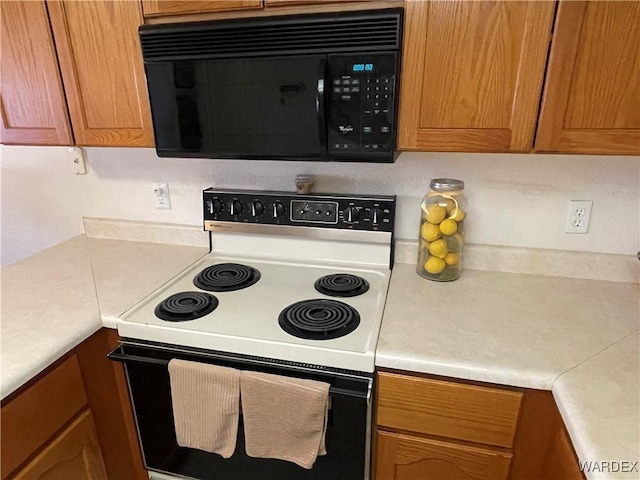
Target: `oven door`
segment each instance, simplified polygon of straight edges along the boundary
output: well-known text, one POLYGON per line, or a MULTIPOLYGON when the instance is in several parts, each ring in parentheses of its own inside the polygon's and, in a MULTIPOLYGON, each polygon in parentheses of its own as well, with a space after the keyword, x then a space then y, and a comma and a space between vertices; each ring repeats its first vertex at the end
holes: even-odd
POLYGON ((360 480, 369 478, 372 374, 333 369, 325 367, 168 345, 127 339, 123 339, 115 350, 109 354, 109 358, 125 364, 131 399, 146 467, 150 470, 204 480, 240 479, 245 480, 282 480, 311 479, 360 480), (225 459, 216 454, 178 446, 175 433, 168 368, 168 361, 173 358, 208 363, 235 368, 323 381, 330 384, 330 406, 326 436, 327 455, 318 457, 311 471, 282 460, 250 458, 245 453, 243 427, 241 415, 235 452, 231 458, 225 459))
POLYGON ((326 129, 324 91, 327 55, 306 55, 276 58, 198 59, 155 61, 145 62, 157 152, 159 156, 226 158, 323 158, 326 154, 326 129))

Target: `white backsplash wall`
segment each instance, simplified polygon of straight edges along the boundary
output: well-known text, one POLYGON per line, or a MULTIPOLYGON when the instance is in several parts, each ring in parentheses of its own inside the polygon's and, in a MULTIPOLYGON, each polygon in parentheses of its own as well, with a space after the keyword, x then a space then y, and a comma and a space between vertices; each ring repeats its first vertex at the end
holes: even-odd
POLYGON ((310 174, 316 177, 316 192, 398 194, 397 238, 412 240, 416 238, 420 202, 432 177, 451 177, 464 179, 470 207, 467 226, 467 241, 471 243, 625 254, 633 254, 640 249, 640 158, 552 155, 405 153, 393 164, 371 164, 308 162, 289 162, 158 158, 153 149, 115 148, 84 148, 89 174, 82 176, 74 175, 65 147, 31 147, 1 146, 2 265, 10 263, 83 232, 82 217, 89 216, 196 225, 201 223, 201 191, 207 187, 255 189, 293 190, 295 174, 310 174), (594 200, 589 234, 581 235, 564 233, 569 200, 594 200), (155 210, 152 182, 168 182, 173 210, 155 210))

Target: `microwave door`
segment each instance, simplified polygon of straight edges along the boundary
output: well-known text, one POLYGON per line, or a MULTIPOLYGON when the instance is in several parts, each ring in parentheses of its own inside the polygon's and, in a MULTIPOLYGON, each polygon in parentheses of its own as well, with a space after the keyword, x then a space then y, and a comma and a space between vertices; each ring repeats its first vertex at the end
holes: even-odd
POLYGON ((152 105, 161 104, 162 108, 152 110, 158 153, 175 156, 182 155, 225 158, 268 158, 291 157, 307 158, 320 157, 326 155, 326 140, 324 90, 326 55, 298 57, 191 60, 169 63, 171 67, 147 64, 147 75, 154 77, 149 83, 152 105))

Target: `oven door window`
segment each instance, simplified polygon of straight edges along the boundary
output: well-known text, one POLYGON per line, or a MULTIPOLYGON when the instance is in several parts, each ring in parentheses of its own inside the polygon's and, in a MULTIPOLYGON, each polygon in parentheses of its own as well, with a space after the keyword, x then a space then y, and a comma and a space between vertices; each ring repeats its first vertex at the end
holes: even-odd
POLYGON ((324 121, 324 84, 326 55, 278 58, 212 59, 149 63, 145 65, 148 81, 157 149, 159 153, 168 155, 182 153, 196 156, 229 157, 274 156, 321 156, 326 150, 326 137, 324 121))
MULTIPOLYGON (((235 451, 231 458, 224 459, 220 455, 178 446, 175 433, 168 369, 166 365, 141 362, 130 362, 125 362, 131 397, 146 467, 151 470, 203 480, 227 480, 231 479, 254 480, 363 480, 368 470, 368 454, 370 414, 370 404, 366 399, 338 393, 332 394, 325 438, 327 454, 318 457, 312 469, 308 470, 286 461, 248 457, 245 452, 242 415, 240 421, 235 451)), ((341 380, 324 375, 313 379, 328 381, 339 389, 352 386, 351 380, 341 380)), ((128 352, 141 358, 149 352, 129 347, 128 352)), ((258 367, 251 370, 262 370, 268 373, 283 373, 273 370, 265 370, 258 367)), ((164 354, 157 354, 162 359, 172 358, 164 354)), ((193 361, 197 358, 182 357, 193 361)), ((235 366, 228 363, 224 366, 235 366)))

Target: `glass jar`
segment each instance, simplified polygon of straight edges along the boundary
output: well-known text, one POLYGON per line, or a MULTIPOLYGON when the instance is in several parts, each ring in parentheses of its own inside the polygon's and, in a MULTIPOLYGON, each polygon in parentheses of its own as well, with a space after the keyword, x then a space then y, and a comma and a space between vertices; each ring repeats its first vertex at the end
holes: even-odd
POLYGON ((424 278, 436 281, 450 281, 458 279, 461 274, 462 251, 464 243, 464 227, 467 209, 467 203, 463 194, 464 182, 456 179, 433 179, 430 183, 430 190, 425 196, 421 205, 421 218, 418 239, 419 244, 418 251, 417 273, 424 278))

